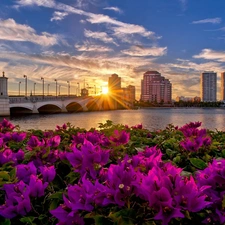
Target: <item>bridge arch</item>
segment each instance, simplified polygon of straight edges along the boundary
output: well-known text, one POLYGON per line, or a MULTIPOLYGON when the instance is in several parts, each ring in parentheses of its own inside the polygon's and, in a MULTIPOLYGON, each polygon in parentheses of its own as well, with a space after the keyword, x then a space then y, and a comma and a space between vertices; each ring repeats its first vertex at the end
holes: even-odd
POLYGON ((31 107, 21 106, 11 106, 10 109, 10 115, 25 114, 31 114, 33 113, 33 109, 31 107))
POLYGON ((62 112, 62 108, 56 104, 49 103, 47 104, 43 104, 43 105, 38 107, 37 109, 40 114, 45 113, 52 113, 50 114, 55 113, 60 113, 62 112))
POLYGON ((82 106, 82 105, 77 102, 73 101, 74 102, 71 102, 65 106, 67 111, 71 113, 76 112, 83 112, 84 110, 82 106))
POLYGON ((38 102, 35 104, 37 109, 38 109, 44 106, 49 105, 55 106, 61 109, 62 111, 62 106, 61 102, 48 101, 46 102, 38 102))

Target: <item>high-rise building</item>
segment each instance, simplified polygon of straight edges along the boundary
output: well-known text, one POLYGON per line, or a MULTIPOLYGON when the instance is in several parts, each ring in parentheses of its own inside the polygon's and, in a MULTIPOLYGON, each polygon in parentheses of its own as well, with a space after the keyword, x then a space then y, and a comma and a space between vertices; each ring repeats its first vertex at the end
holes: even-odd
POLYGON ((143 78, 141 81, 141 100, 147 102, 147 101, 151 102, 155 102, 159 103, 162 102, 167 103, 171 103, 172 97, 172 85, 169 80, 162 76, 161 75, 159 72, 155 71, 146 71, 148 72, 144 73, 143 78))
POLYGON ((217 73, 216 73, 212 71, 206 71, 201 74, 201 100, 204 102, 216 102, 217 100, 217 73))
POLYGON ((132 108, 134 107, 135 97, 135 86, 131 85, 130 85, 125 88, 121 87, 121 77, 120 77, 116 74, 112 74, 110 78, 109 76, 108 83, 109 97, 111 98, 110 101, 110 109, 115 109, 132 108))
POLYGON ((132 85, 128 85, 126 88, 128 93, 128 98, 127 96, 128 101, 134 103, 135 101, 135 97, 136 91, 135 90, 135 86, 132 85))
POLYGON ((221 73, 221 100, 224 101, 225 101, 225 72, 221 73))
POLYGON ((112 91, 116 90, 121 89, 121 77, 120 77, 116 74, 112 74, 110 78, 109 76, 108 83, 108 88, 109 92, 112 91))

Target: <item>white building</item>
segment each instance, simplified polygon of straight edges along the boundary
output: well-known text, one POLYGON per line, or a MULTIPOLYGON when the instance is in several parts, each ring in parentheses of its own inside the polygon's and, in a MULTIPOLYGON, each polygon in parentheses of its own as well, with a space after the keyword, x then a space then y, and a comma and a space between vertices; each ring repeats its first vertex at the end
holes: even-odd
POLYGON ((216 102, 217 100, 217 73, 216 73, 212 71, 206 71, 208 72, 203 72, 201 75, 201 98, 203 102, 216 102))

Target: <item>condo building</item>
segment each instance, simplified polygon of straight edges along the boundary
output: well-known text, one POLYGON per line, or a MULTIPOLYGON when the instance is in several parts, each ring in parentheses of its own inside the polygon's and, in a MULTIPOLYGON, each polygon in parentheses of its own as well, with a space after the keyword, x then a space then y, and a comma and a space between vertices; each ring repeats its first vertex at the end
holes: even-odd
POLYGON ((121 89, 121 77, 120 77, 116 74, 112 74, 110 78, 109 76, 108 83, 108 90, 111 91, 117 90, 121 89))
POLYGON ((217 73, 216 73, 212 71, 206 71, 201 74, 201 93, 201 100, 204 102, 216 102, 217 100, 217 73))
POLYGON ((131 85, 129 85, 126 87, 121 87, 121 76, 120 78, 117 74, 113 74, 109 77, 108 82, 109 97, 110 96, 112 98, 111 101, 113 108, 117 109, 124 108, 132 108, 134 107, 135 97, 135 86, 131 85))
POLYGON ((162 102, 167 103, 171 103, 172 97, 172 85, 170 81, 164 77, 157 71, 148 71, 144 73, 143 78, 141 81, 141 101, 147 102, 155 102, 159 103, 162 102))

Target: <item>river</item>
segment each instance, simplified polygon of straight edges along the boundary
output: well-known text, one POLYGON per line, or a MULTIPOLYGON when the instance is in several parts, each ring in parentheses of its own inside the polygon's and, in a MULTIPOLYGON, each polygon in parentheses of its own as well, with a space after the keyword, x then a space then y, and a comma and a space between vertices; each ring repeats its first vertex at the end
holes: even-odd
POLYGON ((145 109, 131 110, 101 111, 90 112, 72 113, 50 114, 42 115, 44 114, 39 114, 20 116, 12 116, 7 118, 15 125, 20 125, 21 130, 36 129, 46 130, 51 129, 55 129, 57 125, 61 125, 68 122, 77 127, 88 129, 94 127, 98 127, 99 123, 103 123, 107 120, 111 120, 115 124, 119 123, 122 124, 126 124, 130 126, 141 124, 146 128, 150 130, 163 129, 169 124, 173 123, 172 124, 180 126, 184 125, 185 123, 198 121, 202 122, 202 127, 214 130, 216 129, 225 131, 225 108, 143 108, 145 109))

